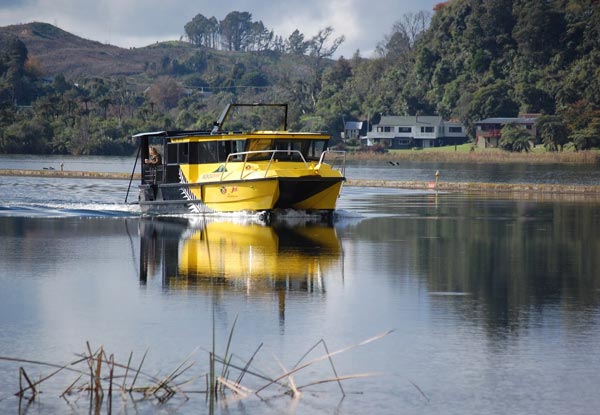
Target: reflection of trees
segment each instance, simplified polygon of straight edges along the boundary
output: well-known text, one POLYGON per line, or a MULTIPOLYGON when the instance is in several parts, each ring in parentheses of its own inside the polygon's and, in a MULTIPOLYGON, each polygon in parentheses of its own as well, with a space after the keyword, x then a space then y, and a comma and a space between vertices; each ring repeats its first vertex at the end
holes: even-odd
MULTIPOLYGON (((413 269, 425 277, 429 292, 462 292, 471 294, 473 307, 484 306, 486 320, 491 327, 500 324, 511 326, 522 320, 520 315, 546 305, 558 305, 571 309, 583 309, 590 306, 597 307, 600 285, 600 235, 600 209, 599 205, 558 202, 538 202, 534 203, 499 200, 482 200, 478 199, 445 200, 436 206, 422 203, 403 207, 411 214, 406 218, 382 218, 362 222, 359 226, 361 235, 373 241, 382 241, 382 249, 412 251, 407 254, 392 253, 383 256, 391 263, 382 265, 393 270, 401 269, 400 260, 414 261, 413 269)), ((481 318, 479 310, 466 311, 475 315, 481 318)))

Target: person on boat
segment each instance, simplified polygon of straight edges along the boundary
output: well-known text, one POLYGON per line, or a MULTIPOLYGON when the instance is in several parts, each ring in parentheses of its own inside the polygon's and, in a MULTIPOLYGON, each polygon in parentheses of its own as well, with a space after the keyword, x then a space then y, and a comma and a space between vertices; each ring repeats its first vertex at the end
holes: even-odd
POLYGON ((157 151, 156 147, 152 146, 150 149, 149 153, 149 158, 145 160, 145 164, 156 165, 158 165, 162 163, 161 156, 159 152, 157 151))

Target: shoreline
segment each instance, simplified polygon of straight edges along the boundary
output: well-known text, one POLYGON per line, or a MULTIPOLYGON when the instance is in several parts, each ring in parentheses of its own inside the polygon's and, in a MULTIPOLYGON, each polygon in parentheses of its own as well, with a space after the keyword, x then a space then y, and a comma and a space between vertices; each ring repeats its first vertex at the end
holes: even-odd
POLYGON ((381 187, 401 189, 409 189, 439 191, 458 191, 468 193, 495 193, 544 194, 583 195, 587 195, 600 197, 600 186, 586 185, 533 183, 497 183, 475 182, 445 182, 441 181, 437 183, 424 181, 378 180, 352 180, 350 179, 346 181, 346 186, 371 187, 381 187))
MULTIPOLYGON (((521 183, 498 183, 476 182, 451 182, 441 181, 437 183, 429 181, 401 181, 354 179, 346 179, 345 186, 394 188, 439 191, 457 191, 471 193, 507 193, 526 195, 537 194, 590 196, 594 198, 600 198, 600 185, 541 184, 521 183)), ((131 173, 100 172, 82 171, 38 170, 8 169, 0 169, 0 176, 52 177, 59 178, 89 178, 119 180, 130 180, 131 173)), ((140 180, 140 173, 133 174, 133 180, 140 180)))
POLYGON ((444 147, 438 148, 415 150, 391 150, 384 153, 362 152, 347 152, 346 161, 358 161, 403 162, 407 161, 412 162, 468 163, 480 164, 484 163, 503 164, 579 164, 596 165, 600 164, 600 151, 592 150, 553 152, 536 152, 518 153, 510 152, 495 148, 487 149, 476 149, 472 151, 456 151, 444 147))
MULTIPOLYGON (((124 180, 129 180, 131 176, 131 173, 103 172, 80 171, 58 170, 36 170, 14 169, 0 169, 0 176, 18 176, 41 177, 72 178, 90 178, 124 180)), ((141 176, 138 172, 133 175, 133 180, 139 180, 141 176)))

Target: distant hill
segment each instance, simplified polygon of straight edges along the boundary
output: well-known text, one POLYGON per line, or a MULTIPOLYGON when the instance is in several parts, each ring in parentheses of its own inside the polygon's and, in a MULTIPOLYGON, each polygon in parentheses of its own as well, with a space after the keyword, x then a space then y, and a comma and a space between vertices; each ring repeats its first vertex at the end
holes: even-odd
POLYGON ((171 59, 180 59, 199 49, 185 42, 177 42, 159 43, 147 47, 127 49, 105 44, 95 41, 81 38, 52 25, 47 23, 34 22, 30 23, 0 27, 0 33, 9 33, 15 35, 24 43, 28 50, 29 56, 37 58, 41 64, 44 74, 50 76, 62 73, 69 78, 76 78, 82 76, 136 75, 144 72, 146 63, 159 61, 167 56, 171 59))

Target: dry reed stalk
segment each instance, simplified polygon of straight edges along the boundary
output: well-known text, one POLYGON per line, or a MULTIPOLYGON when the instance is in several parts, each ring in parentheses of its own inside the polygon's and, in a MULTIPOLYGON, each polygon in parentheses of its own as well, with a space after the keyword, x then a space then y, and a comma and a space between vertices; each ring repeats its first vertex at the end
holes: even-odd
MULTIPOLYGON (((214 369, 215 371, 214 362, 215 364, 214 355, 212 352, 209 355, 209 378, 210 376, 209 393, 208 397, 209 399, 209 411, 212 415, 214 412, 214 405, 216 397, 215 394, 215 374, 214 369)), ((214 339, 213 341, 213 350, 214 348, 214 339)), ((214 319, 214 314, 213 317, 214 319)))
POLYGON ((97 357, 96 366, 96 370, 94 374, 95 385, 94 386, 95 397, 97 405, 101 402, 104 396, 104 392, 102 388, 101 379, 103 349, 101 345, 100 352, 97 357))
MULTIPOLYGON (((297 398, 301 396, 301 394, 297 388, 296 387, 295 382, 292 376, 290 374, 288 377, 287 375, 288 381, 288 382, 293 398, 297 398)), ((275 360, 283 371, 285 372, 283 373, 290 373, 285 367, 279 360, 276 356, 273 356, 275 360)))
MULTIPOLYGON (((49 379, 55 375, 63 370, 67 370, 76 371, 74 370, 67 367, 77 364, 81 362, 86 359, 81 359, 62 366, 60 366, 43 362, 39 362, 27 360, 28 361, 18 359, 8 358, 0 358, 0 360, 23 361, 21 362, 33 363, 53 367, 57 367, 57 370, 42 378, 41 378, 36 382, 34 382, 33 387, 34 387, 49 379)), ((22 390, 24 392, 30 389, 29 387, 22 390)), ((37 390, 34 394, 34 397, 37 393, 37 390)), ((77 371, 76 372, 82 373, 77 371)), ((21 388, 21 383, 20 386, 21 388)))
POLYGON ((419 386, 413 382, 409 380, 409 381, 420 393, 427 401, 427 402, 431 402, 430 401, 429 397, 425 394, 419 386))
MULTIPOLYGON (((304 359, 307 355, 311 353, 319 344, 322 344, 324 348, 327 355, 331 354, 330 353, 328 348, 324 339, 321 339, 306 352, 299 360, 294 366, 294 368, 298 366, 304 359)), ((337 372, 331 356, 329 356, 329 361, 332 368, 334 374, 334 378, 339 378, 339 376, 337 372)), ((342 386, 341 381, 338 381, 338 385, 343 396, 345 396, 345 392, 342 386)))
POLYGON ((174 381, 178 377, 192 367, 195 363, 193 362, 188 364, 189 357, 196 352, 196 348, 177 368, 168 375, 153 388, 148 389, 150 390, 155 389, 152 393, 156 395, 157 392, 162 389, 166 392, 169 398, 175 394, 175 390, 179 391, 185 398, 187 401, 189 398, 179 387, 174 381), (187 364, 187 366, 183 366, 187 364))
MULTIPOLYGON (((276 383, 273 379, 263 374, 248 370, 246 369, 246 373, 255 377, 262 380, 267 381, 274 383, 276 383)), ((213 357, 215 362, 224 364, 225 363, 224 359, 219 356, 215 356, 213 357)), ((244 367, 242 367, 238 366, 233 363, 230 363, 230 367, 240 371, 244 370, 244 367)), ((280 386, 284 386, 286 385, 280 384, 280 386)))
POLYGON ((60 396, 62 398, 69 402, 66 398, 66 395, 70 394, 73 388, 82 377, 84 375, 79 375, 76 380, 69 385, 63 392, 60 396))
POLYGON ((82 374, 88 373, 77 369, 70 368, 67 366, 72 366, 82 362, 88 358, 83 358, 65 365, 56 364, 40 361, 34 360, 9 357, 0 356, 0 361, 5 361, 21 363, 31 364, 39 366, 46 366, 56 368, 82 374))
MULTIPOLYGON (((142 368, 149 350, 146 350, 136 371, 132 367, 133 352, 131 352, 126 365, 116 363, 114 354, 108 355, 102 345, 93 353, 89 341, 86 344, 86 353, 79 355, 80 359, 63 366, 22 359, 0 357, 0 360, 17 361, 52 366, 58 369, 36 382, 32 382, 22 366, 20 369, 19 392, 15 395, 22 396, 29 390, 34 391, 30 401, 39 393, 37 385, 63 370, 69 370, 79 374, 76 380, 69 385, 60 396, 71 406, 71 402, 67 398, 74 390, 84 375, 89 375, 89 383, 84 383, 78 388, 79 392, 89 392, 90 409, 98 413, 102 407, 104 392, 106 387, 108 402, 107 406, 108 414, 112 413, 112 395, 116 379, 120 378, 115 373, 115 368, 124 369, 123 381, 120 388, 123 401, 127 400, 125 392, 141 392, 144 396, 141 400, 152 396, 162 403, 179 394, 190 400, 182 387, 198 379, 193 378, 180 382, 175 381, 196 364, 190 361, 191 356, 197 352, 198 347, 172 371, 162 379, 142 372, 142 368), (143 387, 134 387, 140 375, 152 381, 151 385, 143 387), (69 367, 86 361, 88 372, 69 367), (132 370, 135 374, 130 387, 126 387, 128 376, 132 370), (107 375, 102 376, 103 366, 106 366, 107 375)), ((207 390, 193 393, 205 393, 210 396, 210 413, 214 412, 214 404, 218 397, 218 390, 225 391, 227 388, 244 399, 253 394, 260 397, 258 393, 274 383, 287 388, 295 400, 299 399, 302 389, 314 385, 331 382, 337 382, 344 397, 345 393, 341 385, 342 380, 352 379, 372 375, 365 374, 338 376, 332 357, 338 354, 380 339, 393 332, 393 329, 351 346, 331 352, 324 340, 320 340, 305 353, 292 370, 288 370, 281 362, 277 361, 284 373, 274 379, 250 369, 252 363, 263 344, 261 343, 247 362, 241 367, 232 363, 234 356, 230 351, 237 316, 231 328, 224 357, 217 356, 214 352, 215 346, 214 309, 213 312, 213 351, 209 352, 210 372, 206 374, 207 390), (329 359, 334 374, 333 378, 325 379, 299 386, 296 385, 293 374, 324 359, 329 359), (240 384, 246 374, 251 375, 269 383, 254 391, 240 384), (326 354, 300 365, 307 355, 315 349, 319 344, 323 344, 326 354), (241 371, 237 381, 228 380, 230 369, 241 371), (222 376, 215 377, 216 363, 223 364, 222 376), (287 385, 279 381, 284 378, 288 379, 287 385)), ((427 400, 426 396, 417 386, 413 384, 427 400)), ((138 402, 133 398, 132 403, 138 402)))
MULTIPOLYGON (((326 352, 329 356, 330 365, 331 365, 335 378, 339 378, 339 376, 336 369, 332 358, 331 358, 329 350, 324 339, 322 339, 322 343, 324 347, 326 352)), ((337 382, 341 392, 344 397, 346 395, 341 383, 341 380, 338 380, 337 382)))
MULTIPOLYGON (((236 315, 231 327, 225 352, 224 356, 226 361, 228 359, 229 351, 234 331, 238 317, 238 315, 236 315)), ((228 364, 224 364, 222 372, 221 377, 226 378, 227 378, 226 373, 228 368, 228 364)), ((229 361, 231 361, 231 357, 229 357, 229 361)))
POLYGON ((32 391, 33 397, 35 397, 38 393, 37 389, 35 388, 35 384, 31 381, 23 367, 19 367, 19 392, 14 395, 21 397, 22 397, 27 390, 31 389, 32 391), (26 379, 25 380, 29 386, 27 388, 23 389, 22 384, 22 379, 26 379))
MULTIPOLYGON (((89 386, 91 388, 93 388, 94 382, 93 359, 92 356, 91 347, 89 343, 89 341, 86 341, 87 350, 88 354, 87 362, 88 364, 90 377, 89 386)), ((94 406, 93 405, 93 393, 90 393, 90 407, 94 406)))
POLYGON ((148 353, 148 349, 147 349, 144 354, 142 358, 139 366, 136 372, 133 380, 129 390, 133 390, 135 384, 139 374, 141 373, 141 369, 146 357, 147 353, 148 353))
POLYGON ((263 343, 260 343, 260 344, 253 354, 244 367, 241 371, 239 376, 237 380, 236 381, 237 384, 240 384, 244 376, 251 364, 254 358, 263 345, 263 343))
POLYGON ((128 360, 123 379, 123 382, 121 386, 121 395, 123 400, 126 401, 127 399, 125 391, 126 391, 125 386, 128 374, 130 369, 130 365, 133 357, 133 351, 131 351, 128 360))
POLYGON ((370 338, 359 343, 355 345, 350 346, 325 355, 315 359, 293 369, 287 373, 282 374, 277 378, 258 389, 255 393, 257 394, 269 386, 286 377, 316 363, 338 354, 339 354, 358 347, 363 346, 372 342, 380 339, 388 335, 395 330, 389 330, 385 332, 370 338))
POLYGON ((243 398, 245 398, 249 396, 254 393, 251 389, 247 388, 240 384, 224 378, 220 377, 217 380, 219 383, 228 388, 243 398))
POLYGON ((112 394, 113 386, 114 364, 114 356, 112 353, 109 357, 109 378, 108 399, 108 414, 112 413, 112 394))
POLYGON ((215 365, 215 350, 216 346, 215 344, 216 340, 215 327, 215 307, 213 303, 212 312, 212 348, 209 354, 209 376, 210 380, 209 389, 209 411, 212 415, 214 412, 215 402, 217 398, 216 393, 215 365))
POLYGON ((308 387, 320 384, 335 382, 339 382, 347 380, 371 377, 379 375, 378 373, 365 373, 363 374, 355 374, 351 375, 337 376, 333 378, 319 380, 297 387, 299 391, 308 387))

